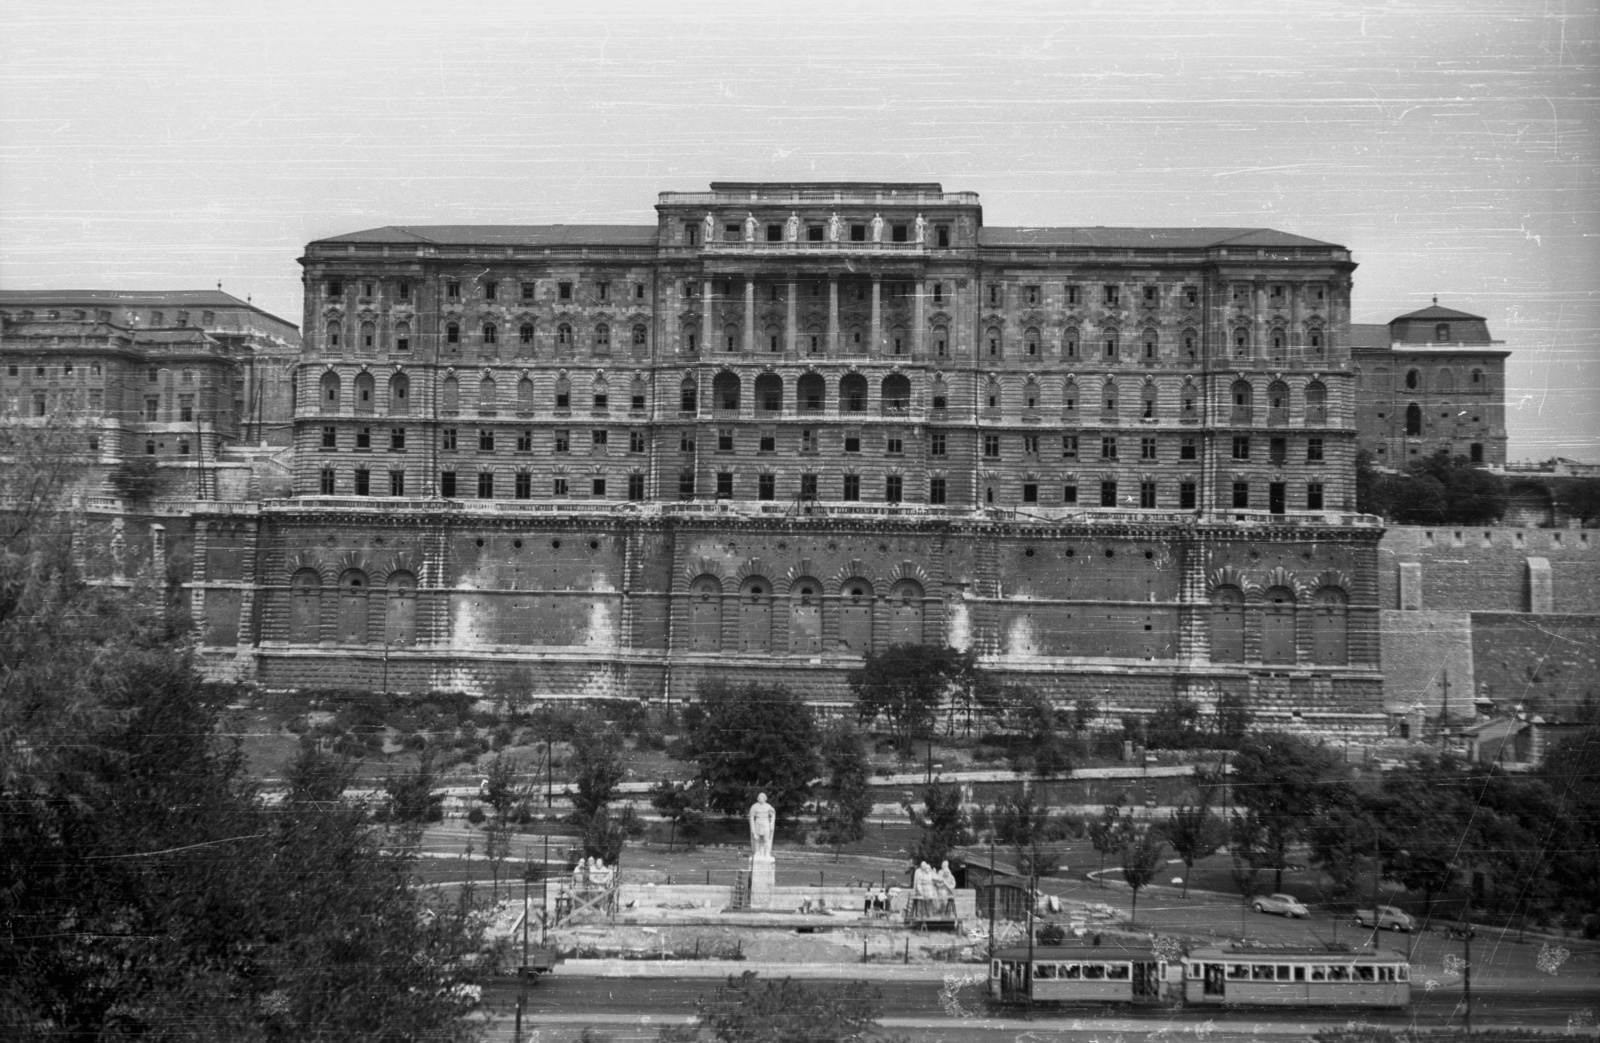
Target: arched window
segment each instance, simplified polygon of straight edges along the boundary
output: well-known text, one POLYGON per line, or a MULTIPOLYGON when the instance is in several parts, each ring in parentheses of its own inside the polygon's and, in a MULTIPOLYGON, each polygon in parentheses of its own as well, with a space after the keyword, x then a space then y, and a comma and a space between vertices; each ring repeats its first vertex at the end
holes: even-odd
POLYGON ((986 412, 997 413, 1003 409, 1003 392, 1001 386, 996 379, 991 378, 985 388, 983 405, 986 412))
POLYGON ((1326 402, 1327 394, 1326 387, 1319 381, 1312 381, 1307 386, 1305 391, 1306 409, 1306 425, 1319 425, 1326 422, 1326 402))
POLYGON ((1103 334, 1103 356, 1105 360, 1114 360, 1118 358, 1119 352, 1119 332, 1114 329, 1106 329, 1103 334))
POLYGON ((1321 358, 1324 353, 1324 331, 1319 327, 1313 326, 1308 328, 1307 335, 1308 346, 1314 358, 1321 358))
POLYGON ((1064 420, 1076 422, 1078 415, 1079 390, 1073 377, 1069 375, 1063 382, 1063 416, 1064 420))
POLYGON ((390 645, 410 646, 415 642, 416 594, 417 583, 414 575, 405 571, 397 571, 390 574, 387 581, 387 595, 385 603, 385 642, 390 645))
POLYGON ((450 345, 457 345, 460 341, 460 328, 457 323, 451 322, 446 325, 446 343, 450 345))
POLYGON ((446 415, 456 415, 459 411, 459 384, 454 374, 446 377, 441 387, 441 411, 446 415))
POLYGON ((497 344, 498 336, 498 331, 496 325, 492 323, 485 323, 482 328, 482 343, 487 348, 492 348, 497 344))
POLYGON ((317 643, 320 639, 320 608, 321 578, 315 569, 304 568, 297 571, 291 578, 289 640, 296 643, 317 643))
POLYGON ((631 341, 635 356, 645 356, 648 352, 648 330, 645 324, 640 323, 633 326, 631 332, 631 341))
POLYGON ((1407 436, 1421 436, 1423 427, 1422 412, 1418 404, 1412 403, 1407 406, 1405 423, 1407 436))
POLYGON ((783 380, 775 373, 764 373, 757 376, 755 383, 755 406, 758 414, 777 414, 783 411, 783 380))
POLYGON ((403 321, 395 324, 394 329, 394 350, 398 352, 410 352, 411 331, 409 323, 403 321))
POLYGON ((1068 327, 1063 331, 1062 340, 1062 349, 1061 353, 1063 359, 1079 359, 1080 347, 1080 334, 1078 329, 1074 327, 1068 327))
POLYGON ((1101 415, 1108 418, 1118 416, 1119 396, 1117 384, 1114 380, 1108 379, 1103 384, 1101 399, 1101 415))
MULTIPOLYGON (((727 323, 723 329, 723 347, 726 352, 736 352, 740 350, 741 332, 739 325, 735 323, 727 323)), ((859 332, 857 335, 859 340, 859 332)))
POLYGON ((909 345, 907 333, 904 327, 894 326, 889 331, 889 354, 897 356, 909 354, 909 345))
POLYGON ((520 414, 528 415, 532 414, 535 408, 535 386, 531 379, 524 377, 519 380, 517 388, 517 409, 520 414))
POLYGON ((1158 391, 1156 384, 1152 382, 1146 382, 1141 389, 1141 419, 1157 419, 1158 391))
POLYGON ((1041 395, 1040 388, 1036 380, 1030 376, 1025 382, 1023 388, 1022 406, 1025 413, 1033 414, 1038 412, 1041 395))
POLYGON ((556 335, 557 345, 560 350, 570 350, 573 342, 572 329, 571 325, 567 323, 562 323, 557 325, 556 335))
POLYGON ((825 409, 826 382, 820 374, 812 372, 802 375, 797 382, 797 402, 800 413, 822 413, 825 409))
POLYGON ((1455 390, 1455 382, 1452 370, 1446 367, 1439 370, 1436 376, 1436 392, 1443 394, 1453 394, 1455 390))
POLYGON ((692 377, 686 377, 680 387, 680 411, 684 413, 694 413, 698 410, 697 391, 697 385, 692 377))
POLYGON ((987 357, 994 358, 1002 357, 1003 347, 1001 330, 996 327, 990 327, 984 331, 984 352, 987 357))
POLYGON ((874 596, 870 582, 861 578, 853 578, 842 584, 840 599, 840 646, 854 655, 865 655, 873 650, 873 616, 874 596))
POLYGON ((1146 328, 1141 335, 1142 349, 1142 358, 1147 361, 1152 361, 1158 358, 1159 338, 1157 331, 1153 328, 1146 328))
POLYGON ((609 325, 605 323, 600 323, 595 326, 594 339, 594 354, 599 355, 609 355, 611 346, 611 333, 609 325))
POLYGON ((559 375, 554 386, 554 407, 558 414, 566 414, 571 412, 571 391, 569 379, 564 375, 559 375))
POLYGON ((1296 658, 1295 624, 1296 618, 1295 594, 1287 587, 1273 587, 1265 592, 1262 625, 1262 661, 1270 663, 1293 663, 1296 658))
POLYGON ((776 323, 768 323, 763 330, 764 345, 769 353, 781 353, 783 349, 783 334, 781 329, 776 323))
POLYGON ((845 375, 840 381, 840 407, 843 412, 865 412, 867 408, 868 388, 865 377, 857 372, 845 375))
POLYGON ((362 372, 357 375, 354 382, 355 398, 355 412, 359 414, 369 414, 373 412, 375 407, 375 381, 372 373, 362 372))
POLYGON ((1421 379, 1419 371, 1415 369, 1409 369, 1405 376, 1405 387, 1409 390, 1415 390, 1419 388, 1421 384, 1421 379))
POLYGON ((1185 361, 1193 361, 1197 360, 1198 342, 1198 335, 1194 329, 1185 329, 1181 335, 1185 361))
POLYGON ((1285 359, 1287 351, 1287 339, 1284 329, 1276 328, 1269 332, 1270 354, 1271 359, 1276 362, 1281 362, 1285 359))
POLYGON ((374 323, 370 321, 365 321, 361 324, 360 333, 362 350, 368 352, 374 351, 376 346, 376 328, 374 323))
POLYGON ((1241 380, 1233 384, 1231 390, 1232 401, 1231 416, 1231 424, 1251 424, 1253 420, 1253 388, 1249 382, 1241 380))
POLYGON ((497 403, 497 386, 495 380, 490 376, 484 376, 480 381, 479 388, 478 407, 480 414, 487 414, 491 415, 496 411, 497 403))
POLYGON ((1210 656, 1212 662, 1242 662, 1244 658, 1244 601, 1242 592, 1236 587, 1226 586, 1217 589, 1212 596, 1210 656))
POLYGON ((894 645, 921 645, 924 641, 923 625, 924 613, 924 591, 921 585, 912 579, 902 579, 895 584, 890 593, 889 644, 894 645))
POLYGON ((933 328, 933 353, 936 358, 948 357, 949 332, 947 328, 941 325, 933 328))
POLYGON ((1025 355, 1029 357, 1037 357, 1039 353, 1039 347, 1040 335, 1038 329, 1030 327, 1024 331, 1024 347, 1025 355))
POLYGON ((1251 350, 1249 330, 1243 327, 1235 328, 1233 340, 1235 357, 1241 358, 1249 357, 1251 350))
POLYGON ((1288 423, 1290 394, 1288 385, 1281 381, 1274 381, 1269 385, 1267 394, 1268 400, 1268 416, 1267 421, 1269 425, 1282 425, 1288 423))
POLYGON ((342 328, 340 322, 336 320, 327 322, 325 331, 326 335, 326 348, 331 351, 338 351, 341 345, 341 332, 342 328))
POLYGON ((336 413, 340 412, 341 382, 337 373, 330 371, 323 374, 320 381, 320 412, 325 413, 336 413))
POLYGON ((404 416, 409 414, 409 379, 405 374, 397 373, 391 375, 389 383, 389 414, 395 416, 404 416))
POLYGON ((1198 419, 1197 401, 1198 395, 1195 387, 1192 382, 1186 380, 1180 391, 1180 419, 1187 421, 1192 421, 1198 419))
POLYGON ((1348 646, 1347 597, 1343 591, 1334 587, 1323 587, 1313 597, 1313 658, 1316 663, 1330 665, 1346 665, 1348 661, 1348 646))
POLYGON ((534 353, 536 332, 534 323, 522 323, 519 327, 519 354, 524 357, 531 357, 534 353))
POLYGON ((910 409, 911 387, 909 379, 904 374, 890 374, 884 378, 881 385, 882 409, 885 415, 905 415, 910 409))
POLYGON ((737 411, 740 407, 740 398, 741 382, 738 375, 727 369, 716 374, 713 384, 713 405, 716 410, 737 411))
POLYGON ((368 582, 366 573, 353 569, 345 572, 339 579, 339 607, 338 640, 345 644, 364 644, 368 642, 368 582))
POLYGON ((1470 382, 1474 390, 1483 390, 1487 387, 1484 377, 1484 370, 1476 368, 1471 371, 1470 382))
POLYGON ((690 641, 691 651, 708 653, 721 651, 721 604, 722 588, 720 579, 711 575, 702 575, 693 581, 690 587, 690 641))
POLYGON ((749 653, 765 653, 770 651, 772 594, 771 585, 762 577, 748 577, 741 586, 739 598, 739 651, 749 653))
POLYGON ((789 610, 789 651, 793 654, 813 654, 821 651, 821 589, 821 583, 810 577, 801 577, 791 584, 788 598, 789 610))

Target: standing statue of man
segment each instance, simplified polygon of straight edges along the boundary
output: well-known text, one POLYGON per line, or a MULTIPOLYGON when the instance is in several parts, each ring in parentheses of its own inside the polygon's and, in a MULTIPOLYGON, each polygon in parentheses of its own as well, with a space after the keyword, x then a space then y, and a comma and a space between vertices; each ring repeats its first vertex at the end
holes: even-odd
POLYGON ((758 223, 753 213, 749 213, 744 223, 744 238, 746 242, 755 242, 758 227, 758 223))
POLYGON ((786 239, 789 243, 798 241, 799 223, 798 213, 792 212, 786 222, 785 231, 786 239))
POLYGON ((776 820, 775 808, 768 804, 765 792, 757 794, 756 802, 751 805, 748 814, 754 857, 758 859, 772 859, 772 844, 776 820))
POLYGON ((838 214, 835 213, 830 216, 828 226, 829 241, 833 242, 839 242, 841 237, 841 223, 838 214))
POLYGON ((873 242, 881 242, 884 223, 881 214, 876 214, 871 222, 871 234, 873 242))
POLYGON ((716 228, 715 217, 713 213, 708 212, 704 218, 703 227, 704 228, 703 241, 707 243, 714 241, 716 228))
POLYGON ((926 220, 922 213, 916 215, 915 224, 915 242, 919 244, 924 243, 926 234, 926 220))

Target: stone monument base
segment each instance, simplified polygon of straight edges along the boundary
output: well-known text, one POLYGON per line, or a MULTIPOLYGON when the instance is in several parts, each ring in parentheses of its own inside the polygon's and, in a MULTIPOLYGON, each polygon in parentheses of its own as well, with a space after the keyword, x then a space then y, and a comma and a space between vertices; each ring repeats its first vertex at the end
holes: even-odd
POLYGON ((773 893, 775 885, 775 859, 771 856, 753 855, 750 864, 750 908, 771 908, 773 893))

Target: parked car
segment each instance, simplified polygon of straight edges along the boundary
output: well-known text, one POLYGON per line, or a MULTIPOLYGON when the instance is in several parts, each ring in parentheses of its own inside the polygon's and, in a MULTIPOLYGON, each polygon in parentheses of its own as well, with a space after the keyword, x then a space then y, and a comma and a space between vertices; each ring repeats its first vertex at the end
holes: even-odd
POLYGON ((1415 926, 1413 918, 1403 911, 1388 905, 1380 905, 1375 908, 1358 908, 1355 914, 1356 926, 1374 926, 1402 932, 1411 932, 1415 926))
POLYGON ((1308 908, 1291 895, 1276 893, 1255 898, 1252 904, 1257 913, 1272 913, 1291 918, 1305 918, 1309 916, 1308 908))

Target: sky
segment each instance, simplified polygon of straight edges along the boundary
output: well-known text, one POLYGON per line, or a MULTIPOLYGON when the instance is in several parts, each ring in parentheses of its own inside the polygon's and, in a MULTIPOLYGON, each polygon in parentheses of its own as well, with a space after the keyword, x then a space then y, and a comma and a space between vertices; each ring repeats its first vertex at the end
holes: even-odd
POLYGON ((1349 246, 1356 260, 1353 321, 1380 323, 1431 301, 1484 316, 1509 349, 1507 411, 1511 460, 1600 459, 1600 0, 1428 0, 1388 3, 1218 0, 1020 3, 651 3, 302 2, 0 1, 0 288, 226 289, 296 323, 301 320, 300 249, 312 239, 394 223, 653 223, 656 192, 703 190, 711 180, 922 180, 981 195, 986 225, 1268 226, 1349 246))

